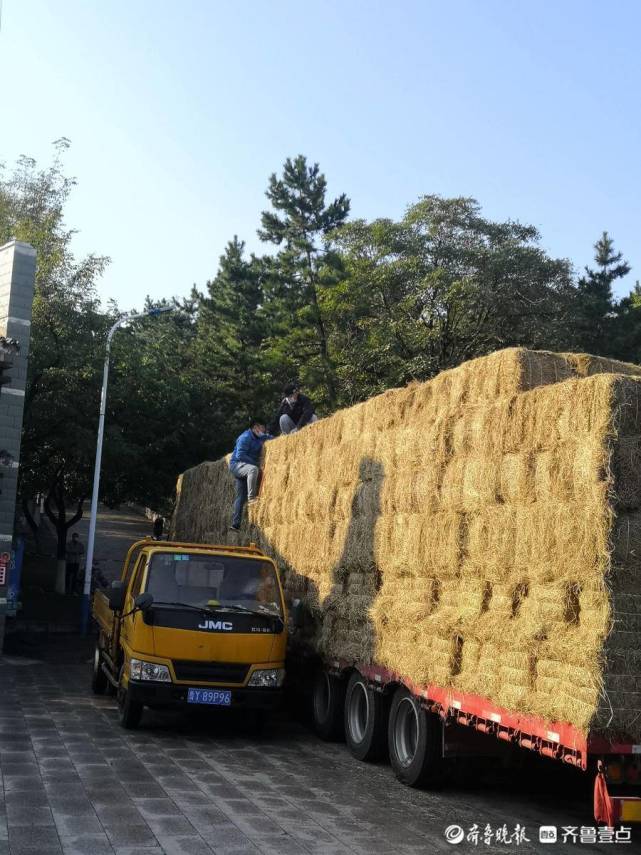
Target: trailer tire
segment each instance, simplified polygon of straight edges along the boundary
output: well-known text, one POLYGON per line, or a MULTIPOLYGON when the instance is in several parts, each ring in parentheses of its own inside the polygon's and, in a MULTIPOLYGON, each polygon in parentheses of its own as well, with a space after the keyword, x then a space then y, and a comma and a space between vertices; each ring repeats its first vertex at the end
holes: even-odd
POLYGON ((108 688, 109 682, 102 669, 102 658, 99 646, 96 643, 92 668, 92 672, 91 687, 94 694, 99 695, 103 695, 108 688))
POLYGON ((421 705, 418 699, 404 686, 399 686, 393 697, 390 710, 388 729, 388 741, 390 762, 397 779, 407 786, 416 788, 425 787, 434 788, 442 784, 443 774, 442 745, 442 724, 437 715, 427 712, 421 705))
POLYGON ((358 760, 368 762, 376 762, 385 756, 387 748, 388 700, 381 692, 377 692, 368 685, 368 681, 359 672, 354 672, 348 681, 345 698, 344 725, 346 741, 352 755, 358 760))
POLYGON ((312 693, 312 713, 315 732, 325 741, 342 741, 344 737, 344 718, 345 682, 324 669, 319 669, 315 676, 312 693))

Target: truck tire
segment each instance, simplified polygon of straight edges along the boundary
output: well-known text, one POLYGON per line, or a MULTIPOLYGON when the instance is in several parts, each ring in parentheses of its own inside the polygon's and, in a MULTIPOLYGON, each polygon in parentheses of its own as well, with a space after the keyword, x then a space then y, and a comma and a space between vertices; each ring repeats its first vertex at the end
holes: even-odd
POLYGON ((442 783, 443 775, 442 742, 442 724, 438 716, 425 710, 415 696, 405 686, 400 686, 394 694, 390 709, 388 729, 388 742, 390 762, 397 779, 408 787, 437 787, 442 783))
POLYGON ((135 729, 139 726, 144 706, 140 703, 132 700, 130 693, 122 686, 123 680, 124 665, 120 668, 119 685, 117 691, 117 696, 120 725, 126 729, 135 729))
POLYGON ((126 729, 135 729, 139 726, 144 708, 142 704, 131 699, 129 692, 121 688, 118 691, 119 720, 122 727, 126 729))
POLYGON ((315 677, 312 694, 312 712, 315 731, 324 741, 342 741, 344 737, 344 714, 345 686, 344 681, 332 675, 324 669, 319 669, 315 677))
POLYGON ((91 688, 94 694, 101 695, 105 693, 109 684, 108 680, 102 669, 102 659, 99 646, 96 644, 93 661, 92 670, 91 688))
POLYGON ((356 759, 367 762, 379 761, 385 755, 387 748, 388 704, 387 699, 383 694, 372 689, 365 678, 356 671, 350 678, 346 687, 344 718, 345 738, 351 753, 356 759))

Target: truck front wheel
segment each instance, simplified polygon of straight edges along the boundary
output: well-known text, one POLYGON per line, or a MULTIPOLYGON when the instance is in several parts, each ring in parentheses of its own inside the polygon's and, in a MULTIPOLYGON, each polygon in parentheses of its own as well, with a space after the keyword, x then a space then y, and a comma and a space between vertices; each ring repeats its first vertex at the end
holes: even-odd
POLYGON ((369 762, 380 760, 385 754, 387 746, 388 702, 385 696, 371 688, 365 678, 356 671, 349 679, 346 690, 344 723, 346 741, 352 755, 359 760, 369 762))
POLYGON ((143 704, 132 699, 129 691, 123 687, 123 678, 124 664, 120 671, 119 684, 117 692, 117 696, 119 713, 119 720, 122 727, 126 729, 135 729, 139 726, 144 706, 143 704))
POLYGON ((319 669, 315 677, 312 696, 312 710, 314 727, 318 735, 325 741, 339 741, 344 738, 343 719, 344 714, 345 688, 344 681, 330 674, 325 669, 319 669))
POLYGON ((119 688, 118 693, 119 719, 121 726, 126 729, 135 729, 139 726, 144 706, 140 703, 132 700, 129 692, 125 689, 119 688))
POLYGON ((101 695, 105 693, 108 685, 108 680, 102 669, 102 659, 99 646, 96 644, 93 661, 91 687, 94 694, 101 695))
POLYGON ((437 715, 427 712, 407 688, 400 686, 394 694, 389 715, 388 740, 390 762, 398 780, 409 787, 436 787, 442 783, 443 773, 442 746, 442 724, 437 715))

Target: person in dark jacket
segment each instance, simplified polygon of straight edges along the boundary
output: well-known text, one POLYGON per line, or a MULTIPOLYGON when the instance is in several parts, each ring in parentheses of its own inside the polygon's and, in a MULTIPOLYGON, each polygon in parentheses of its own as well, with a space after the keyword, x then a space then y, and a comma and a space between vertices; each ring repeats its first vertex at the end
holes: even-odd
POLYGON ((279 432, 286 435, 296 432, 305 426, 318 420, 314 410, 314 405, 308 397, 301 393, 299 385, 295 383, 289 383, 284 390, 284 396, 272 427, 273 432, 279 432))
POLYGON ((158 514, 153 521, 153 538, 156 540, 161 540, 163 535, 164 529, 164 518, 158 514))
POLYGON ((68 594, 78 594, 78 585, 80 574, 80 565, 85 551, 84 546, 80 540, 77 532, 73 532, 71 540, 71 543, 67 544, 66 549, 66 577, 65 592, 68 594))
POLYGON ((236 497, 234 502, 231 529, 239 532, 243 509, 246 502, 253 503, 257 500, 260 458, 264 442, 273 438, 266 430, 265 421, 259 418, 251 419, 249 430, 244 431, 237 439, 229 464, 230 470, 235 479, 236 497))

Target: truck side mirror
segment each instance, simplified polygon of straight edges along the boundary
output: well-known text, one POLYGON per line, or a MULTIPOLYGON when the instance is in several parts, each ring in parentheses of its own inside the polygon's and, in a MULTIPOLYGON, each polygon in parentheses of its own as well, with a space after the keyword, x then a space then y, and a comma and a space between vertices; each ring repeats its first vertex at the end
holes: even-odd
POLYGON ((302 600, 296 598, 292 603, 289 613, 292 624, 294 628, 299 629, 305 625, 306 621, 306 609, 302 600))
POLYGON ((144 611, 148 609, 153 603, 154 599, 153 594, 148 592, 144 592, 137 595, 134 599, 134 608, 137 610, 144 611))
POLYGON ((110 609, 115 612, 123 610, 126 590, 124 583, 118 580, 112 582, 108 594, 108 601, 110 609))

